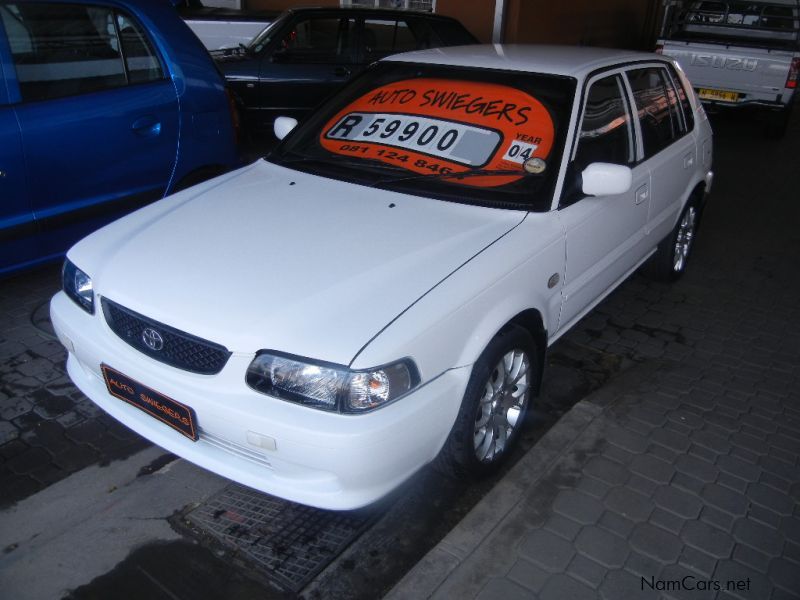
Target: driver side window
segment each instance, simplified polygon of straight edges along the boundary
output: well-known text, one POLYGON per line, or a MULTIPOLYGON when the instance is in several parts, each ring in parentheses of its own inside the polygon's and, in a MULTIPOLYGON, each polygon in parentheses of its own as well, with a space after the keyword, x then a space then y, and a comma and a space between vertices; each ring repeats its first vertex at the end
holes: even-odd
POLYGON ((629 165, 636 161, 630 115, 624 90, 621 79, 618 75, 612 75, 593 82, 587 95, 574 161, 575 165, 580 172, 593 162, 602 162, 629 165))
POLYGON ((281 42, 278 50, 284 54, 284 59, 293 62, 316 63, 329 63, 346 62, 350 60, 354 41, 354 20, 346 18, 310 18, 297 21, 281 42))

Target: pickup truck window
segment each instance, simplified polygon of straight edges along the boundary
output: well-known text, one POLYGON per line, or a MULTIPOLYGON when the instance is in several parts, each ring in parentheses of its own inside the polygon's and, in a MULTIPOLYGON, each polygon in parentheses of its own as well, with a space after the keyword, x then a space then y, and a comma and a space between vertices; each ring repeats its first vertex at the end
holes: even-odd
POLYGON ((587 96, 575 159, 578 169, 582 170, 594 162, 610 162, 623 165, 631 164, 635 159, 630 115, 625 99, 620 76, 608 76, 592 83, 587 96))
POLYGON ((669 81, 663 68, 650 67, 628 71, 628 76, 634 96, 642 133, 645 159, 657 153, 666 147, 685 132, 680 121, 677 94, 669 81))
POLYGON ((667 39, 690 40, 700 39, 722 43, 734 43, 755 45, 774 48, 784 48, 793 49, 797 47, 800 10, 797 5, 792 6, 785 4, 762 2, 750 2, 715 0, 717 1, 695 1, 684 4, 682 9, 674 11, 665 31, 667 39))
POLYGON ((162 78, 163 72, 160 63, 140 29, 130 17, 107 8, 92 6, 53 4, 20 4, 0 5, 0 17, 7 33, 18 82, 23 101, 37 101, 99 91, 162 78))

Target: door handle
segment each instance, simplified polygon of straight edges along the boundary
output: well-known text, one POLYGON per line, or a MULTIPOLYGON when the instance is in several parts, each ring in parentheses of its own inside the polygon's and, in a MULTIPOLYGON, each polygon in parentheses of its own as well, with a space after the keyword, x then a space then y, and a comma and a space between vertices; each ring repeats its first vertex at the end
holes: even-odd
POLYGON ((687 169, 691 168, 694 164, 694 155, 692 154, 687 154, 684 158, 684 168, 687 169))
POLYGON ((349 68, 343 67, 336 67, 334 70, 334 75, 338 77, 342 77, 346 78, 350 76, 351 72, 349 68))
POLYGON ((134 121, 131 126, 131 129, 134 133, 143 137, 155 137, 159 135, 161 130, 161 124, 155 116, 144 116, 134 121))
POLYGON ((640 204, 649 198, 649 188, 647 184, 646 184, 636 189, 635 202, 636 205, 640 204))

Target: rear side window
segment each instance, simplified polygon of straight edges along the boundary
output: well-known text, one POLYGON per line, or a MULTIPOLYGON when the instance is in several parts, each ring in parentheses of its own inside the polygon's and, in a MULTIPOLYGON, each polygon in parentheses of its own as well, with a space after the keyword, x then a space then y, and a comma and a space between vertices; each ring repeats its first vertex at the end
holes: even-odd
POLYGON ((161 79, 163 75, 160 64, 146 37, 138 24, 129 17, 123 14, 116 14, 117 25, 127 72, 131 83, 147 82, 161 79))
POLYGON ((580 170, 595 162, 605 162, 626 165, 635 161, 632 127, 620 76, 608 76, 592 83, 587 95, 575 158, 575 162, 580 170))
POLYGON ((683 83, 673 68, 669 67, 671 78, 677 92, 678 100, 681 106, 684 120, 683 123, 683 128, 685 132, 693 131, 694 127, 694 118, 692 106, 686 89, 683 83))
POLYGON ((646 159, 657 153, 666 147, 685 132, 685 128, 681 122, 677 94, 670 84, 665 69, 658 67, 651 67, 628 71, 628 78, 633 92, 642 133, 644 154, 646 159))
POLYGON ((417 49, 417 40, 405 20, 364 19, 363 41, 364 57, 368 63, 390 54, 403 52, 417 49))
POLYGON ((0 16, 8 37, 23 101, 37 101, 93 92, 120 87, 133 83, 164 78, 161 65, 138 24, 128 16, 104 7, 56 4, 33 4, 21 3, 0 5, 0 16))
POLYGON ((421 49, 442 46, 465 45, 478 43, 476 39, 460 23, 446 19, 409 19, 409 23, 417 36, 418 40, 418 48, 421 49))

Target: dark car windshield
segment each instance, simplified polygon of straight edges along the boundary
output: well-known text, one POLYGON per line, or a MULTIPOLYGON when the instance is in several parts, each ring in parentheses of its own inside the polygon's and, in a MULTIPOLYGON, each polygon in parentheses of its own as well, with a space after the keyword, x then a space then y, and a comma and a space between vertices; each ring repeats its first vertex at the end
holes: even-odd
POLYGON ((276 32, 281 31, 283 24, 291 18, 291 13, 286 11, 268 25, 247 44, 247 52, 257 53, 256 54, 261 52, 273 38, 276 32))
POLYGON ((537 210, 549 209, 561 159, 576 83, 574 79, 556 76, 447 66, 384 62, 376 65, 317 110, 268 157, 273 163, 336 179, 419 195, 469 203, 537 210))

